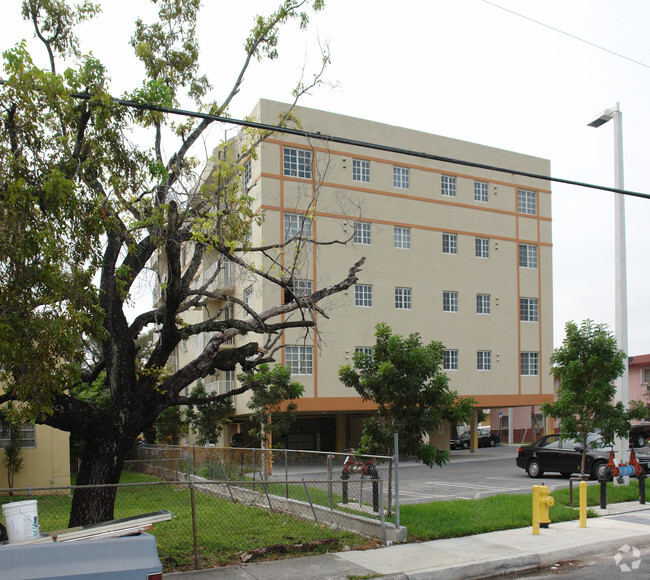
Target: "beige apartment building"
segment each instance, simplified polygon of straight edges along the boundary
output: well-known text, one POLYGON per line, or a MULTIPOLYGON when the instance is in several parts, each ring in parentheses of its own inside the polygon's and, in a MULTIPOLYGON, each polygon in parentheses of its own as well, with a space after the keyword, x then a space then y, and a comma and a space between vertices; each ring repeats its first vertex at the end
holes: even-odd
MULTIPOLYGON (((356 286, 321 303, 328 317, 317 315, 318 334, 285 330, 286 347, 276 359, 290 367, 306 389, 298 404, 299 421, 283 443, 291 448, 341 450, 358 443, 364 418, 374 409, 338 381, 338 367, 351 362, 354 351, 372 347, 376 323, 386 321, 397 334, 420 333, 424 341, 438 340, 445 345, 445 366, 452 388, 462 396, 474 397, 480 409, 518 409, 524 418, 534 416, 536 406, 554 397, 548 362, 552 349, 552 273, 551 194, 549 181, 382 151, 277 133, 262 142, 255 157, 246 160, 245 185, 256 209, 265 213, 263 224, 254 227, 252 245, 285 241, 302 229, 317 241, 348 240, 347 244, 309 245, 296 263, 294 293, 308 293, 345 278, 350 266, 363 256, 366 260, 356 286)), ((379 123, 301 107, 296 114, 304 131, 347 138, 545 176, 551 175, 549 160, 379 123)), ((213 283, 260 310, 285 299, 278 287, 246 275, 227 264, 213 283)), ((289 105, 261 99, 251 117, 263 123, 274 124, 289 105)), ((226 440, 236 432, 248 433, 246 396, 236 397, 236 416, 226 440)), ((226 392, 235 387, 235 373, 221 373, 205 380, 209 391, 226 392)), ((175 363, 182 365, 202 350, 206 337, 180 345, 175 363)), ((201 275, 208 281, 219 257, 207 257, 201 275)), ((188 323, 207 318, 209 308, 187 314, 188 323)), ((295 251, 288 247, 279 259, 286 265, 292 263, 295 251)), ((433 436, 440 445, 449 437, 449 425, 433 436)), ((238 306, 223 315, 244 316, 238 306)))

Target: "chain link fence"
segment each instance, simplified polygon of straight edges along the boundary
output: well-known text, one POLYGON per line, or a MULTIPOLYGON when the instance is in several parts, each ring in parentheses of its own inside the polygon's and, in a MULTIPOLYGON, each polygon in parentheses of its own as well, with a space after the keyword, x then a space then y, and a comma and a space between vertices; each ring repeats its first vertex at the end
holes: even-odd
MULTIPOLYGON (((385 518, 386 506, 382 482, 378 479, 287 481, 264 479, 248 480, 195 481, 192 475, 189 481, 158 481, 110 486, 116 488, 115 519, 164 510, 171 512, 172 520, 155 524, 152 533, 156 536, 159 555, 165 571, 208 568, 285 554, 319 553, 367 546, 371 538, 386 539, 390 523, 385 518)), ((41 534, 67 529, 74 487, 0 490, 0 503, 37 499, 41 534)), ((178 466, 186 467, 182 459, 178 466)))
MULTIPOLYGON (((310 482, 327 481, 329 490, 337 479, 342 482, 341 486, 345 491, 346 483, 359 480, 361 501, 363 505, 363 489, 368 487, 368 479, 380 479, 386 519, 398 525, 399 499, 395 492, 397 484, 394 457, 388 456, 352 455, 348 453, 323 452, 299 450, 231 447, 224 448, 214 447, 143 445, 138 448, 136 459, 127 462, 126 469, 131 469, 169 480, 219 481, 253 480, 272 482, 281 480, 286 482, 305 481, 310 482)), ((377 483, 369 484, 375 488, 374 506, 377 507, 377 483)), ((378 508, 373 514, 379 517, 378 508)))

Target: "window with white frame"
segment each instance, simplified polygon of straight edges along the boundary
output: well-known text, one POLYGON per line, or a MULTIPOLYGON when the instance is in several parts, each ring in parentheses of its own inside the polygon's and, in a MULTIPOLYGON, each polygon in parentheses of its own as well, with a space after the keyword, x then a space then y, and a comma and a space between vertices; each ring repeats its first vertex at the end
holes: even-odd
POLYGON ((252 161, 249 159, 244 166, 244 175, 243 182, 245 191, 247 191, 251 188, 252 184, 252 161))
MULTIPOLYGON (((20 446, 24 448, 36 448, 35 433, 35 425, 27 423, 20 426, 20 446)), ((7 423, 0 422, 0 448, 3 449, 10 445, 12 438, 11 428, 7 423)))
POLYGON ((352 175, 353 181, 364 182, 370 182, 370 161, 357 159, 353 159, 352 166, 352 175))
POLYGON ((533 215, 537 214, 536 192, 522 189, 518 189, 518 209, 519 213, 533 215))
POLYGON ((298 236, 302 238, 311 238, 312 233, 312 220, 304 215, 303 214, 285 213, 284 216, 284 229, 285 241, 298 236))
POLYGON ((458 349, 444 349, 443 368, 445 370, 458 370, 458 349))
POLYGON ((441 175, 441 193, 443 196, 456 197, 456 177, 448 175, 441 175))
POLYGON ((283 166, 285 176, 312 179, 312 151, 288 147, 284 147, 283 166))
POLYGON ((370 245, 371 241, 371 227, 370 223, 364 222, 354 222, 354 234, 353 241, 355 244, 366 245, 370 245))
POLYGON ((535 376, 539 375, 539 352, 521 352, 521 375, 526 376, 535 376))
POLYGON ((474 197, 475 201, 484 202, 488 202, 488 182, 476 181, 474 183, 474 197))
POLYGON ((641 370, 641 379, 642 383, 640 384, 645 384, 646 386, 646 390, 650 392, 650 368, 646 368, 641 370))
POLYGON ((490 294, 480 294, 480 293, 476 295, 476 310, 477 314, 490 314, 490 294))
POLYGON ((489 238, 475 237, 475 253, 476 257, 483 258, 489 258, 489 238))
POLYGON ((402 227, 394 226, 394 247, 398 249, 410 249, 411 243, 410 228, 402 227))
POLYGON ((525 268, 532 268, 534 269, 538 267, 538 250, 536 245, 531 244, 519 243, 519 266, 525 268))
POLYGON ((372 356, 373 351, 372 347, 364 347, 359 346, 355 347, 355 353, 359 352, 363 354, 368 356, 372 356))
POLYGON ((520 298, 520 320, 526 322, 538 322, 538 298, 520 298))
POLYGON ((372 286, 364 284, 355 284, 355 306, 364 307, 372 307, 372 286))
POLYGON ((252 309, 253 309, 253 288, 254 287, 250 286, 244 290, 243 297, 243 301, 245 305, 252 309))
POLYGON ((313 346, 287 346, 285 349, 285 363, 292 374, 299 375, 313 375, 313 346))
POLYGON ((443 291, 443 312, 458 312, 458 291, 443 291))
POLYGON ((393 186, 396 188, 409 189, 410 185, 410 172, 409 168, 394 166, 393 169, 393 186))
POLYGON ((442 233, 442 252, 449 254, 458 254, 458 235, 451 233, 442 233))
POLYGON ((312 293, 312 280, 304 279, 294 279, 292 282, 292 289, 294 296, 310 296, 312 293))
POLYGON ((395 289, 395 309, 411 309, 412 299, 411 288, 397 287, 395 289))
POLYGON ((478 350, 477 353, 477 370, 482 371, 487 371, 491 370, 491 351, 487 350, 478 350))

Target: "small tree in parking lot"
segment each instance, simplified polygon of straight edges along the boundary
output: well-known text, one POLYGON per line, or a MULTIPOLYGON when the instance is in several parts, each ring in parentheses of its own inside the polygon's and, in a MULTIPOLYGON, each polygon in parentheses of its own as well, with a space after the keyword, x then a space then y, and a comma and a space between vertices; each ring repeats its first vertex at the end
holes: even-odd
POLYGON ((449 459, 449 452, 424 443, 422 439, 446 421, 456 424, 470 419, 473 411, 474 399, 460 397, 449 388, 449 379, 442 369, 444 356, 444 345, 439 342, 423 343, 418 333, 412 333, 406 338, 392 332, 391 328, 385 323, 379 323, 376 327, 376 343, 371 354, 356 352, 353 357, 354 366, 346 365, 339 368, 339 378, 344 385, 355 389, 364 400, 374 401, 378 407, 377 416, 366 420, 364 425, 360 451, 364 453, 380 453, 392 446, 394 433, 399 433, 400 454, 417 456, 422 462, 430 467, 434 465, 443 466, 449 459))
POLYGON ((630 420, 644 418, 647 413, 645 404, 640 401, 631 401, 626 409, 622 402, 613 402, 616 389, 614 381, 624 373, 626 354, 618 348, 615 338, 605 324, 595 324, 590 320, 584 320, 579 327, 573 320, 565 324, 566 336, 561 347, 555 350, 551 357, 552 373, 559 382, 556 402, 541 404, 542 413, 561 421, 563 437, 574 440, 582 446, 581 475, 584 475, 586 459, 588 435, 600 431, 604 445, 612 445, 615 437, 627 437, 630 429, 630 420))

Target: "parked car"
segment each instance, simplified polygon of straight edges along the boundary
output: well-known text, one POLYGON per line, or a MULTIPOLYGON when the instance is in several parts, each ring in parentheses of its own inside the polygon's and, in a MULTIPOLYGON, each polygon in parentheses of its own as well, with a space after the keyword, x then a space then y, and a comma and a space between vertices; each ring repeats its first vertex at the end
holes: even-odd
MULTIPOLYGON (((491 433, 488 429, 482 428, 478 430, 478 447, 493 447, 500 444, 500 438, 496 435, 491 433)), ((470 433, 468 432, 454 439, 450 439, 450 449, 468 449, 470 446, 470 433)))
MULTIPOLYGON (((571 439, 563 439, 561 434, 553 434, 544 436, 532 444, 520 447, 516 461, 517 466, 527 471, 530 478, 540 478, 547 472, 558 472, 563 476, 568 477, 574 473, 580 473, 582 454, 582 448, 581 444, 571 439)), ((588 435, 585 474, 597 479, 603 476, 610 454, 610 448, 604 448, 600 434, 596 433, 588 435)), ((637 453, 636 457, 647 473, 650 469, 650 455, 645 453, 637 453)))
POLYGON ((638 424, 632 425, 629 436, 630 446, 635 447, 644 447, 647 439, 650 439, 650 422, 645 421, 638 424))

